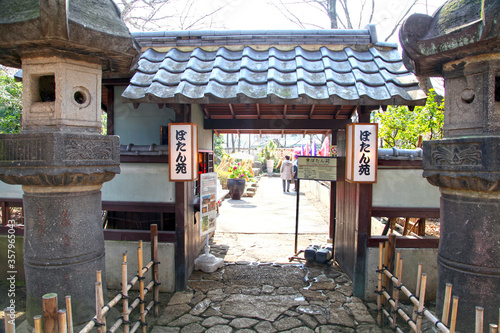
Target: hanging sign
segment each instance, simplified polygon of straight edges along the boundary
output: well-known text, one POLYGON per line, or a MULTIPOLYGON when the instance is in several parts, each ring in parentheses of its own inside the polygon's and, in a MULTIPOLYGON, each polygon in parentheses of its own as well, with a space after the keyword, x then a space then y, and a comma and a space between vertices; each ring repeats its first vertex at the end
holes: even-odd
POLYGON ((353 183, 375 183, 377 180, 377 165, 378 167, 377 152, 378 148, 377 144, 378 140, 378 124, 374 123, 355 123, 347 125, 346 136, 346 181, 353 183))
POLYGON ((211 173, 205 173, 200 175, 200 221, 201 219, 200 228, 200 237, 209 233, 216 230, 216 219, 217 211, 216 207, 217 197, 217 175, 216 171, 211 173))
POLYGON ((194 181, 198 179, 198 138, 197 125, 190 123, 169 123, 168 125, 169 141, 169 177, 170 181, 194 181))
POLYGON ((331 157, 303 156, 299 156, 297 160, 297 178, 300 179, 314 180, 335 181, 337 180, 337 158, 331 157))

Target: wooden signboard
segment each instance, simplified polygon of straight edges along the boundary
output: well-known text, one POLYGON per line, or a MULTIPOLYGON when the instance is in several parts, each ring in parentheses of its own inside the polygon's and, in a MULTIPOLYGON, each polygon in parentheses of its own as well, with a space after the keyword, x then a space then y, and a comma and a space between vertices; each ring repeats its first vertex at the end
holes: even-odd
POLYGON ((298 159, 297 178, 300 179, 312 180, 337 181, 337 158, 333 157, 307 156, 299 156, 298 159))

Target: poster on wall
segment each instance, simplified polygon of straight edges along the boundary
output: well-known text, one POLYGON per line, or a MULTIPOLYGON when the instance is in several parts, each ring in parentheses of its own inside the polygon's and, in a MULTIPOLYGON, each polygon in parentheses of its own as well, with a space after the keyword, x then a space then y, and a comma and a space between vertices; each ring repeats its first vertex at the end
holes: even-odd
POLYGON ((200 235, 202 236, 216 230, 216 219, 217 211, 216 207, 217 175, 216 171, 211 173, 205 173, 200 175, 200 235))

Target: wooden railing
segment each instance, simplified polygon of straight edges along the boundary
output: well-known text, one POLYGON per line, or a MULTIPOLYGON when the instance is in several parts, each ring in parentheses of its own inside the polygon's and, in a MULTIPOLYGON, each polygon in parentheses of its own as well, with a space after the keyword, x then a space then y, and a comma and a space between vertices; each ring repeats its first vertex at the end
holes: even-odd
MULTIPOLYGON (((384 317, 393 331, 402 333, 403 331, 399 325, 397 320, 399 315, 411 330, 411 332, 422 332, 422 323, 424 318, 432 322, 439 332, 448 333, 454 333, 456 328, 457 313, 458 305, 458 297, 452 295, 452 284, 447 284, 446 286, 442 317, 440 319, 424 307, 426 289, 427 275, 422 272, 422 266, 420 263, 418 267, 416 290, 414 295, 402 282, 403 259, 400 252, 396 252, 396 236, 391 234, 388 241, 384 243, 379 243, 378 283, 377 294, 377 322, 379 326, 384 326, 384 317), (400 305, 400 292, 405 294, 413 304, 413 310, 411 314, 407 314, 400 305), (385 308, 386 303, 389 305, 390 310, 385 308)), ((476 306, 476 318, 475 333, 483 333, 483 308, 476 306)), ((500 323, 500 319, 498 324, 489 324, 489 333, 499 333, 498 328, 500 323)))
MULTIPOLYGON (((104 305, 101 270, 96 272, 95 292, 96 306, 96 314, 79 333, 88 333, 95 327, 98 333, 114 333, 122 326, 124 333, 134 333, 140 328, 142 333, 146 333, 146 315, 153 310, 155 316, 159 316, 159 287, 158 234, 157 225, 151 225, 151 259, 145 267, 143 263, 143 248, 141 240, 137 249, 138 265, 138 273, 131 281, 127 283, 127 254, 123 252, 122 275, 122 290, 108 303, 104 305), (106 315, 111 309, 122 301, 122 316, 107 329, 106 315), (139 287, 139 296, 129 305, 129 290, 138 283, 139 287), (129 321, 131 312, 139 307, 140 319, 134 323, 129 321), (145 286, 145 273, 152 271, 151 281, 145 286), (150 292, 153 294, 152 299, 146 306, 145 296, 150 292)), ((71 296, 66 296, 65 309, 57 309, 58 305, 57 294, 49 293, 42 296, 43 315, 34 316, 34 333, 73 333, 73 325, 71 301, 71 296)), ((5 333, 15 333, 15 325, 14 321, 5 320, 5 333)))

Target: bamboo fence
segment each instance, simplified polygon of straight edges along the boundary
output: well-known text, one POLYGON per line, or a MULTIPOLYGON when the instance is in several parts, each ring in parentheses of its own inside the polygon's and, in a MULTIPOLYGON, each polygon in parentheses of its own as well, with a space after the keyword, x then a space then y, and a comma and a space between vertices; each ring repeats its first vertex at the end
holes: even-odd
MULTIPOLYGON (((96 272, 95 292, 96 308, 96 314, 79 333, 88 333, 95 327, 98 333, 114 333, 123 325, 123 333, 134 333, 140 329, 142 333, 146 333, 147 324, 146 316, 152 309, 155 316, 159 316, 159 289, 158 232, 157 225, 153 224, 151 228, 151 261, 143 267, 143 248, 141 240, 137 249, 138 263, 138 273, 131 281, 127 283, 127 254, 123 253, 122 274, 122 290, 108 303, 104 305, 101 270, 96 272), (107 329, 106 314, 116 305, 122 300, 122 316, 107 329), (129 290, 138 283, 139 287, 139 296, 129 305, 129 290), (138 307, 140 319, 135 322, 130 322, 130 313, 138 307), (145 275, 150 269, 152 273, 150 282, 145 286, 145 275), (146 305, 145 297, 150 291, 153 295, 151 301, 146 305)), ((43 315, 34 316, 34 333, 74 333, 71 300, 70 296, 65 297, 66 304, 65 309, 57 309, 58 302, 56 293, 50 293, 42 296, 43 315)), ((15 333, 15 324, 5 319, 5 333, 15 333)))
MULTIPOLYGON (((422 323, 425 318, 433 323, 439 332, 448 333, 454 333, 456 330, 456 324, 458 305, 458 297, 452 295, 452 284, 446 285, 442 317, 441 320, 424 307, 426 289, 427 275, 422 272, 422 264, 418 264, 416 291, 413 295, 408 288, 402 283, 402 274, 403 260, 400 252, 396 252, 396 237, 394 234, 390 234, 387 242, 379 244, 378 282, 377 295, 377 323, 381 328, 384 324, 384 317, 390 325, 391 330, 401 333, 403 332, 398 323, 398 314, 401 319, 399 323, 404 322, 409 326, 412 332, 422 333, 422 323), (400 292, 403 292, 413 304, 413 310, 411 316, 406 313, 399 305, 400 299, 400 292), (384 307, 388 304, 390 308, 389 310, 384 307), (396 254, 396 260, 394 263, 394 254, 396 254), (451 319, 450 316, 450 306, 451 308, 451 319)), ((475 333, 483 333, 483 309, 476 306, 475 333)), ((489 333, 499 333, 500 315, 499 316, 499 324, 489 324, 489 333)))

